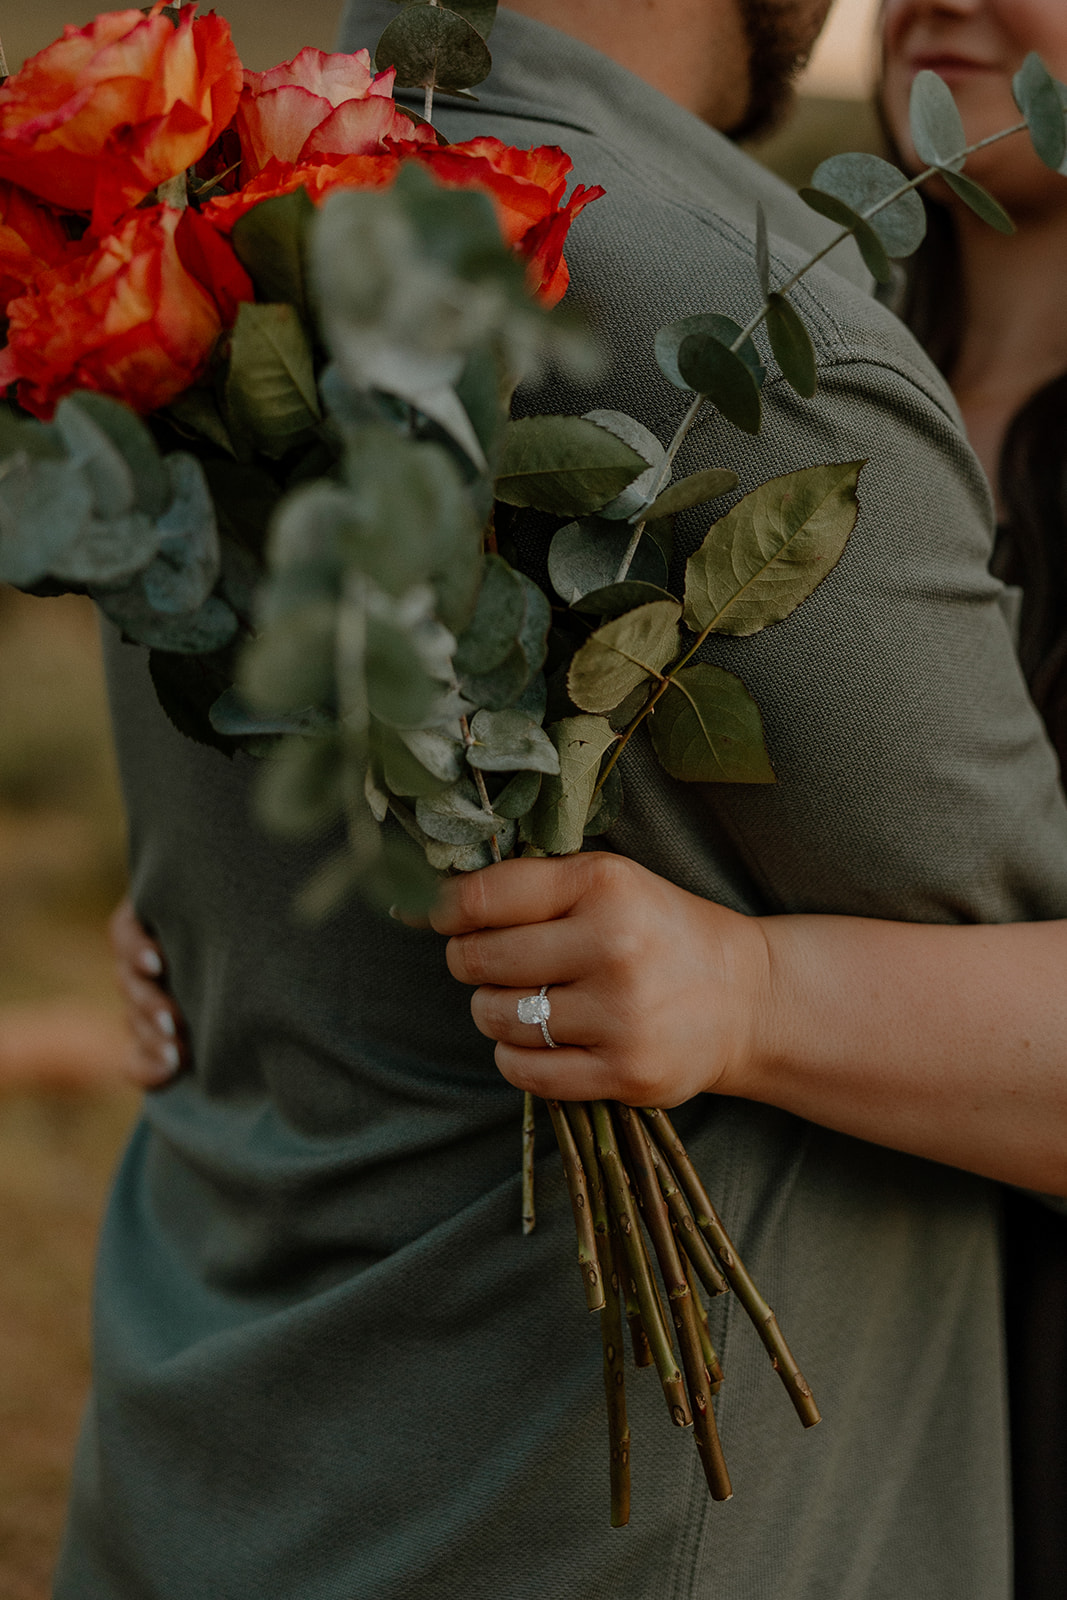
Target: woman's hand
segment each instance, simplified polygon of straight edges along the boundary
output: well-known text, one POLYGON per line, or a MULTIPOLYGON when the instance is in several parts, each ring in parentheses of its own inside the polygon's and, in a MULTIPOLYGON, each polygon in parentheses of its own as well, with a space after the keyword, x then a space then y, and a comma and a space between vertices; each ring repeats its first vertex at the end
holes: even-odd
POLYGON ((186 1047, 181 1014, 163 986, 165 967, 162 951, 138 920, 129 898, 122 900, 110 919, 109 928, 119 988, 126 1002, 126 1018, 131 1038, 125 1066, 127 1077, 138 1087, 156 1088, 170 1080, 185 1063, 186 1047))
POLYGON ((471 1010, 479 1031, 497 1041, 496 1064, 512 1084, 547 1098, 614 1099, 633 1105, 674 1106, 707 1089, 739 1093, 767 978, 767 946, 759 923, 689 894, 624 857, 603 853, 585 853, 565 859, 517 859, 448 880, 429 922, 448 937, 447 964, 457 980, 476 987, 471 1010), (517 1000, 535 994, 548 984, 551 1034, 560 1048, 548 1049, 537 1025, 518 1021, 517 1000))

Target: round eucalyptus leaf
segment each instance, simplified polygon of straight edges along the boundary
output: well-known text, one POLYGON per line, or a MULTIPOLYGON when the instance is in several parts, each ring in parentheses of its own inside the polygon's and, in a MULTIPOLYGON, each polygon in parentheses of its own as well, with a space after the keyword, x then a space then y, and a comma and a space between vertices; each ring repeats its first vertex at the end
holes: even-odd
POLYGON ((445 783, 455 783, 462 775, 465 752, 463 742, 433 729, 401 730, 397 732, 400 740, 417 760, 431 775, 445 783))
POLYGON ((688 335, 683 341, 677 353, 678 370, 688 387, 708 398, 727 419, 749 434, 758 434, 761 422, 761 399, 759 385, 750 367, 725 344, 710 333, 688 335))
POLYGON ((529 675, 540 672, 547 656, 547 640, 552 621, 551 607, 546 597, 537 584, 524 573, 518 572, 517 576, 522 586, 524 595, 524 614, 519 634, 518 643, 527 665, 529 675))
POLYGON ((408 8, 387 27, 378 42, 375 58, 375 69, 380 72, 392 66, 396 68, 398 87, 422 87, 432 84, 443 90, 468 89, 482 82, 491 70, 492 60, 482 35, 464 16, 440 6, 417 5, 408 8))
POLYGON ((70 398, 64 398, 56 409, 54 425, 67 449, 70 461, 83 473, 92 495, 94 513, 107 520, 121 518, 136 509, 136 494, 134 476, 122 454, 88 413, 70 398))
POLYGON ((1034 148, 1040 159, 1054 171, 1059 171, 1067 154, 1067 132, 1065 128, 1064 108, 1056 81, 1036 52, 1029 52, 1013 81, 1013 92, 1016 103, 1026 120, 1034 148))
POLYGON ((173 491, 171 502, 157 522, 158 552, 142 578, 146 598, 153 607, 164 612, 183 612, 198 609, 212 592, 220 572, 221 554, 213 500, 198 459, 180 451, 165 458, 166 471, 173 491))
POLYGON ((472 619, 458 638, 455 659, 456 672, 462 676, 481 675, 490 672, 505 660, 515 648, 525 619, 526 597, 524 588, 516 572, 499 555, 489 554, 484 558, 481 583, 472 619))
POLYGON ((913 80, 910 97, 909 118, 912 140, 921 161, 930 166, 958 169, 964 164, 967 141, 961 116, 948 85, 936 72, 921 69, 913 80))
POLYGON ((601 410, 584 413, 585 418, 619 437, 649 464, 649 468, 599 511, 599 516, 609 520, 623 520, 642 510, 646 505, 658 479, 666 456, 666 449, 652 432, 634 418, 618 411, 601 410))
MULTIPOLYGON (((741 327, 730 318, 717 314, 701 314, 682 318, 658 330, 655 337, 654 350, 657 362, 665 376, 677 387, 688 390, 691 386, 682 375, 679 365, 679 354, 684 341, 691 336, 707 335, 728 347, 732 346, 742 332, 741 327)), ((749 369, 758 387, 762 385, 765 374, 754 344, 750 338, 743 342, 736 354, 749 369)))
POLYGON ((556 750, 540 726, 512 708, 499 711, 480 710, 471 721, 470 730, 474 742, 467 748, 466 759, 471 766, 486 771, 503 772, 531 770, 555 774, 559 769, 559 758, 556 750))
POLYGON ((308 837, 321 831, 342 814, 344 806, 344 753, 342 740, 334 734, 311 738, 291 737, 282 741, 263 767, 255 793, 255 809, 260 820, 270 831, 285 837, 308 837))
POLYGON ((581 613, 610 618, 616 617, 641 605, 655 601, 677 601, 676 597, 660 586, 647 582, 628 579, 618 583, 613 583, 588 593, 573 603, 573 609, 581 613))
POLYGON ((335 650, 338 608, 334 600, 320 599, 310 602, 271 623, 244 650, 239 665, 237 684, 247 703, 258 712, 287 712, 311 705, 331 705, 335 690, 335 650))
POLYGON ((879 283, 886 284, 892 281, 892 270, 884 245, 872 226, 841 199, 812 187, 805 187, 798 191, 801 199, 812 209, 850 231, 853 235, 865 263, 872 275, 879 283))
POLYGON ((57 411, 63 410, 66 415, 71 409, 89 418, 95 427, 108 438, 121 455, 133 478, 136 508, 151 517, 160 516, 169 502, 171 485, 155 442, 144 422, 125 405, 108 396, 91 391, 77 391, 62 401, 57 411))
POLYGON ((949 186, 979 218, 1002 234, 1010 236, 1016 232, 1013 221, 990 193, 976 182, 962 173, 943 168, 940 174, 949 186))
POLYGON ((506 820, 484 809, 474 783, 464 777, 457 783, 433 795, 419 797, 416 802, 416 821, 428 837, 447 844, 469 845, 488 840, 505 825, 506 820))
MULTIPOLYGON (((566 603, 574 605, 586 594, 613 584, 632 537, 633 529, 591 518, 567 524, 554 535, 549 549, 548 570, 553 587, 566 603)), ((641 539, 631 563, 630 576, 643 582, 663 585, 667 580, 667 567, 661 551, 652 539, 641 539)))
MULTIPOLYGON (((52 575, 60 580, 81 585, 122 585, 146 571, 156 552, 158 540, 157 531, 149 517, 136 510, 107 519, 95 516, 86 520, 53 561, 52 575)), ((187 611, 196 609, 206 598, 206 594, 198 594, 190 606, 181 608, 187 611)), ((146 595, 149 606, 154 606, 153 597, 146 595)))
POLYGON ((922 200, 915 189, 908 189, 890 204, 869 216, 865 215, 901 189, 908 182, 899 169, 875 155, 866 153, 845 153, 830 157, 819 165, 811 179, 811 185, 814 189, 842 200, 855 212, 863 216, 880 239, 887 255, 895 259, 910 256, 922 242, 926 229, 926 213, 922 200))
POLYGON ((92 493, 81 472, 71 462, 46 459, 23 458, 8 466, 0 480, 0 579, 22 588, 38 583, 52 572, 65 547, 78 544, 92 522, 92 493))
POLYGON ((104 613, 121 628, 124 635, 155 650, 180 654, 211 654, 223 648, 233 640, 238 628, 238 619, 229 606, 216 596, 211 596, 196 612, 174 615, 155 612, 144 599, 139 584, 126 591, 94 591, 93 596, 104 613))
POLYGON ((497 815, 517 821, 530 811, 537 799, 542 779, 542 772, 526 769, 516 773, 493 799, 493 808, 497 815))
POLYGON ((529 684, 531 674, 527 658, 517 641, 509 654, 487 673, 462 673, 459 679, 461 691, 465 699, 473 705, 492 710, 499 710, 513 706, 529 684))
POLYGON ((775 293, 768 298, 766 318, 767 331, 772 350, 785 378, 795 392, 803 398, 810 399, 817 390, 817 368, 815 351, 808 331, 792 303, 783 295, 775 293))

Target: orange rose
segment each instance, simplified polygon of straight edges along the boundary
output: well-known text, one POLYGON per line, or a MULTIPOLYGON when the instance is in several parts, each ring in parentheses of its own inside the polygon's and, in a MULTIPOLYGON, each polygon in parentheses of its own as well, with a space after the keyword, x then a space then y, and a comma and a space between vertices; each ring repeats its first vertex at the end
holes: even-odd
POLYGON ((558 303, 570 279, 562 253, 570 224, 586 205, 604 193, 602 188, 577 187, 565 207, 560 205, 572 163, 562 150, 552 147, 521 151, 492 138, 480 138, 461 145, 438 146, 435 141, 389 141, 376 153, 296 163, 273 160, 237 192, 210 202, 205 213, 222 230, 228 232, 241 216, 265 200, 304 187, 317 205, 335 188, 385 188, 393 182, 403 159, 419 160, 444 186, 481 191, 492 199, 505 240, 528 262, 529 289, 548 307, 558 303))
POLYGON ((418 129, 394 104, 392 96, 395 68, 374 76, 367 49, 351 54, 332 54, 306 47, 291 61, 261 74, 246 70, 236 121, 243 156, 242 181, 255 177, 272 158, 295 163, 328 156, 370 154, 380 149, 383 139, 434 139, 432 129, 418 129))
POLYGON ((142 414, 164 406, 203 375, 222 329, 233 321, 239 302, 253 298, 253 285, 227 242, 196 212, 159 206, 134 211, 114 234, 97 243, 89 254, 43 274, 29 292, 9 303, 9 345, 0 355, 0 387, 17 382, 19 403, 39 417, 49 418, 58 400, 73 390, 88 389, 112 395, 142 414))
POLYGON ((74 255, 82 253, 83 248, 70 240, 57 214, 14 185, 0 181, 0 316, 6 316, 7 302, 27 291, 48 268, 57 266, 74 255))
POLYGON ((60 208, 92 214, 92 231, 101 233, 163 182, 197 162, 233 116, 241 92, 241 66, 226 23, 214 15, 196 18, 192 7, 182 11, 176 27, 157 8, 148 18, 133 10, 104 13, 82 30, 68 25, 61 39, 32 58, 0 88, 0 178, 8 178, 60 208))
POLYGON ((549 307, 559 302, 568 286, 569 274, 561 252, 572 220, 591 202, 604 194, 603 188, 577 186, 566 206, 560 206, 573 162, 559 147, 540 147, 528 150, 511 147, 492 137, 480 137, 462 144, 427 147, 418 151, 418 159, 433 172, 438 181, 449 187, 480 190, 492 198, 505 239, 529 262, 528 286, 549 307))

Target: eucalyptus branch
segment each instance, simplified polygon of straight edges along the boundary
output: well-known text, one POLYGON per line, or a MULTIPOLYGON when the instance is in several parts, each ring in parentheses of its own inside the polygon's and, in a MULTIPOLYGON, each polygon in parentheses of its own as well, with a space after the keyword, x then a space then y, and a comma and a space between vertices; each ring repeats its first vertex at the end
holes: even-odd
POLYGON ((670 1162, 692 1208, 695 1221, 714 1249, 730 1284, 762 1340, 800 1418, 806 1427, 815 1425, 821 1417, 811 1391, 787 1345, 773 1312, 758 1290, 739 1257, 693 1165, 666 1112, 656 1109, 644 1109, 643 1115, 660 1149, 670 1162))
MULTIPOLYGON (((675 432, 648 496, 646 503, 630 520, 636 522, 635 530, 615 576, 615 582, 622 582, 626 578, 647 523, 647 511, 668 482, 675 457, 695 422, 707 397, 697 394, 675 432)), ((925 170, 903 183, 888 195, 856 215, 865 223, 940 173, 940 166, 928 166, 925 170)), ((855 232, 852 227, 843 226, 837 234, 797 269, 775 293, 785 296, 820 262, 855 232)), ((1027 130, 1027 122, 1023 120, 967 146, 950 160, 963 162, 972 155, 1002 140, 1027 130)), ((729 346, 730 352, 736 355, 765 320, 770 303, 766 300, 729 346)))

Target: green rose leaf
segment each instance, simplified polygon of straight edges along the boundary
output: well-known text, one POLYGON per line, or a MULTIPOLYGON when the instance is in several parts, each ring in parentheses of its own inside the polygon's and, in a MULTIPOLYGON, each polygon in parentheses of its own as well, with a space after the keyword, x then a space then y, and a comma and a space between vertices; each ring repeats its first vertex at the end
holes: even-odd
POLYGON ((758 434, 761 421, 761 400, 759 386, 749 366, 724 343, 711 334, 694 334, 683 340, 677 355, 678 370, 688 387, 710 399, 720 412, 737 427, 750 434, 758 434))
POLYGON ((576 652, 568 671, 567 686, 572 701, 584 711, 608 712, 648 678, 657 675, 680 651, 678 623, 682 608, 675 599, 651 602, 626 613, 601 627, 576 652))
MULTIPOLYGON (((98 432, 104 434, 121 456, 133 479, 135 508, 153 518, 162 514, 170 499, 172 487, 153 437, 142 420, 125 405, 107 396, 89 391, 78 391, 61 402, 56 417, 58 427, 60 410, 68 418, 72 412, 88 418, 98 432)), ((105 515, 119 507, 104 505, 105 515)))
POLYGON ((907 181, 899 169, 875 155, 864 153, 846 153, 831 157, 820 164, 811 178, 811 188, 841 200, 855 213, 862 215, 879 239, 888 257, 901 258, 911 255, 923 241, 926 229, 925 206, 915 189, 908 190, 889 205, 867 218, 865 214, 902 188, 907 181))
POLYGON ((533 508, 565 516, 583 516, 599 510, 648 469, 645 459, 613 433, 581 417, 545 415, 512 421, 505 430, 496 485, 496 497, 514 506, 533 508))
POLYGON ((759 708, 739 678, 721 668, 697 662, 680 671, 648 717, 652 744, 661 763, 670 776, 682 781, 707 782, 774 783, 776 779, 766 747, 759 708))
POLYGON ((1035 151, 1044 164, 1055 171, 1059 171, 1067 154, 1067 133, 1065 129, 1064 108, 1056 82, 1036 52, 1030 52, 1013 79, 1013 92, 1016 103, 1025 118, 1035 151))
POLYGON ((484 810, 474 783, 465 778, 434 795, 419 797, 416 802, 416 820, 427 837, 447 844, 470 845, 489 840, 505 826, 505 819, 484 810))
POLYGON ((467 760, 471 766, 485 771, 504 772, 531 770, 554 774, 559 770, 558 752, 540 726, 512 708, 499 711, 480 710, 471 721, 470 729, 474 742, 467 750, 467 760))
POLYGON ((967 141, 962 120, 951 92, 944 80, 933 71, 921 70, 914 79, 911 88, 909 115, 912 140, 921 161, 926 165, 957 170, 963 165, 967 141))
POLYGON ((892 281, 892 269, 883 243, 871 224, 866 221, 850 206, 838 198, 813 187, 804 187, 798 191, 800 197, 810 208, 852 232, 865 263, 872 275, 879 283, 886 284, 892 281))
MULTIPOLYGON (((549 549, 548 570, 553 587, 565 602, 573 605, 585 595, 613 584, 633 533, 632 528, 593 518, 567 524, 554 535, 549 549)), ((660 549, 652 539, 642 539, 631 563, 628 575, 639 582, 661 585, 667 581, 667 566, 660 549)))
POLYGON ((307 438, 320 418, 311 351, 297 312, 291 304, 255 304, 243 302, 233 330, 229 371, 226 380, 226 402, 233 417, 258 450, 277 459, 307 438))
POLYGON ((616 584, 611 584, 590 592, 573 603, 572 610, 605 618, 616 617, 639 606, 655 601, 669 601, 677 604, 677 598, 658 585, 628 579, 616 584))
POLYGON ((711 528, 704 542, 687 563, 684 621, 698 635, 710 631, 738 636, 751 635, 789 615, 819 584, 841 556, 856 519, 858 504, 856 489, 862 461, 811 467, 773 479, 749 494, 711 528))
POLYGON ((650 522, 677 514, 694 506, 732 492, 738 485, 738 475, 729 469, 709 469, 691 475, 668 487, 658 496, 649 509, 647 515, 650 522))
POLYGON ((517 642, 527 664, 528 678, 541 671, 547 655, 547 640, 552 621, 552 613, 548 600, 538 586, 526 575, 519 571, 518 576, 524 592, 524 615, 517 642))
POLYGON ((165 466, 172 493, 170 504, 156 524, 158 551, 142 578, 146 600, 156 609, 166 612, 186 612, 198 609, 208 598, 220 574, 220 547, 213 501, 198 459, 180 451, 165 458, 165 466))
POLYGON ((982 220, 1004 235, 1014 235, 1015 229, 1012 220, 995 199, 982 186, 963 174, 946 168, 941 168, 941 176, 957 195, 982 220))
POLYGON ((438 6, 416 5, 408 8, 388 26, 378 42, 375 58, 375 69, 380 72, 395 65, 399 87, 421 87, 433 84, 444 91, 470 89, 488 76, 492 63, 484 38, 475 26, 458 12, 438 6))
POLYGON ((229 456, 236 458, 237 449, 230 431, 223 419, 215 394, 204 386, 194 386, 172 401, 163 412, 183 435, 204 438, 217 446, 229 456))
POLYGON ((813 397, 817 388, 817 369, 815 351, 806 327, 793 305, 784 295, 774 293, 768 297, 766 320, 767 331, 772 350, 784 377, 797 394, 806 399, 813 397))
POLYGON ((310 322, 310 308, 307 255, 309 231, 315 208, 305 189, 299 188, 290 193, 265 200, 240 217, 231 232, 231 242, 238 257, 254 281, 259 301, 294 307, 302 319, 310 322))
POLYGON ((603 756, 618 737, 607 721, 598 716, 578 715, 552 724, 546 731, 557 749, 560 760, 559 775, 544 775, 537 802, 522 822, 520 831, 523 839, 546 854, 561 855, 574 853, 580 849, 603 756))
POLYGON ((758 281, 765 300, 770 293, 771 272, 767 223, 766 216, 762 203, 757 200, 756 209, 755 256, 758 281))
MULTIPOLYGON (((656 360, 665 376, 677 387, 687 389, 692 387, 682 375, 679 364, 679 355, 686 338, 706 335, 728 347, 732 346, 742 332, 741 327, 730 318, 717 314, 701 314, 682 318, 658 330, 654 342, 656 360)), ((750 338, 742 343, 737 354, 750 371, 757 387, 762 385, 765 374, 754 344, 750 338)))
POLYGON ((542 781, 541 771, 527 770, 516 773, 493 800, 493 809, 498 815, 515 820, 521 819, 530 811, 537 799, 542 781))

